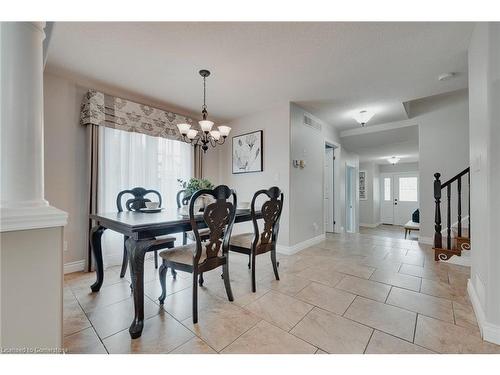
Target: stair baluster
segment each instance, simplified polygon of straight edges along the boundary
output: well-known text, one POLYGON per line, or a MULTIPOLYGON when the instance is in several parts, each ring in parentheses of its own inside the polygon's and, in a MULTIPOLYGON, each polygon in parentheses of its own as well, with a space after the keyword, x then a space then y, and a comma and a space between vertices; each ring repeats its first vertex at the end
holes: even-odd
POLYGON ((461 222, 462 218, 461 205, 461 177, 459 177, 457 181, 458 202, 458 222, 457 226, 458 232, 458 237, 461 237, 462 235, 462 226, 461 222))
POLYGON ((439 248, 443 247, 442 246, 441 221, 440 200, 441 202, 441 188, 440 173, 435 173, 434 175, 435 179, 434 184, 435 211, 435 226, 434 243, 434 247, 439 248))
POLYGON ((451 248, 451 187, 450 183, 447 187, 447 249, 450 250, 451 248))

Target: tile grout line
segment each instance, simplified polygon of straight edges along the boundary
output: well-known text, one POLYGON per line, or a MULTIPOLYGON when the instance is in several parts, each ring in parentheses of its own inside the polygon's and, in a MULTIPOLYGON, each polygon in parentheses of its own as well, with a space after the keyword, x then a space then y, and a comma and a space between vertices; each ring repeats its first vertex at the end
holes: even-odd
POLYGON ((363 354, 366 354, 366 351, 373 336, 375 332, 375 329, 372 329, 372 331, 370 337, 367 342, 365 347, 363 351, 363 354))

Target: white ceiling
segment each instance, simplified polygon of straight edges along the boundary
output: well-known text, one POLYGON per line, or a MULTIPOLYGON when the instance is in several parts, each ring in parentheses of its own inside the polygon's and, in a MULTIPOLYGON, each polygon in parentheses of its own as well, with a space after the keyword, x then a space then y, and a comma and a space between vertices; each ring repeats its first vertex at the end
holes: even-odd
POLYGON ((359 154, 360 162, 373 161, 378 164, 387 164, 387 159, 392 156, 396 156, 400 158, 402 162, 416 162, 419 158, 418 125, 408 126, 374 132, 366 132, 342 137, 342 146, 350 151, 359 154))
POLYGON ((222 23, 105 23, 56 23, 50 45, 47 65, 48 71, 62 70, 168 103, 192 113, 200 110, 202 89, 198 69, 205 68, 212 70, 212 75, 208 80, 208 115, 216 119, 228 120, 281 103, 293 101, 304 107, 325 121, 341 129, 349 129, 359 126, 349 116, 350 111, 371 108, 378 112, 367 126, 407 118, 401 102, 467 87, 467 65, 466 51, 472 28, 472 23, 222 23), (447 82, 439 82, 436 77, 442 72, 458 72, 457 77, 447 82))

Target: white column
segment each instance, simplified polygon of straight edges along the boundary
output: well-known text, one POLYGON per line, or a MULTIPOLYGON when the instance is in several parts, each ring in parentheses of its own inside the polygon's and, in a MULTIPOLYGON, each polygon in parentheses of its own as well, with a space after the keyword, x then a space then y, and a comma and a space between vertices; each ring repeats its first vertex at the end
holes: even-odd
POLYGON ((66 213, 51 207, 44 198, 43 147, 43 54, 44 22, 1 22, 0 27, 0 65, 1 69, 0 84, 1 141, 0 158, 1 162, 0 177, 0 231, 6 231, 66 225, 66 213))

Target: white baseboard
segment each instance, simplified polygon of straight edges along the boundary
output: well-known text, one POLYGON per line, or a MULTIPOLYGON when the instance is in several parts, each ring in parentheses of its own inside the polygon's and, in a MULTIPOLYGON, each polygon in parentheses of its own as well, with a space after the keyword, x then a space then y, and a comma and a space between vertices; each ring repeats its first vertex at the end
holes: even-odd
POLYGON ((323 234, 318 236, 299 243, 292 246, 289 246, 277 245, 276 251, 281 254, 288 255, 292 255, 306 248, 314 245, 325 240, 326 236, 324 232, 323 234))
POLYGON ((64 274, 72 273, 75 272, 84 271, 86 262, 85 259, 82 259, 82 260, 66 263, 64 265, 64 274))
POLYGON ((490 323, 486 321, 486 317, 478 296, 472 283, 469 278, 467 286, 467 290, 473 307, 483 340, 496 344, 500 344, 500 326, 490 323))
POLYGON ((435 244, 434 243, 433 237, 428 237, 420 236, 419 234, 418 242, 424 244, 431 245, 435 244))
POLYGON ((360 223, 359 225, 360 227, 375 228, 382 224, 380 223, 370 224, 360 223))

